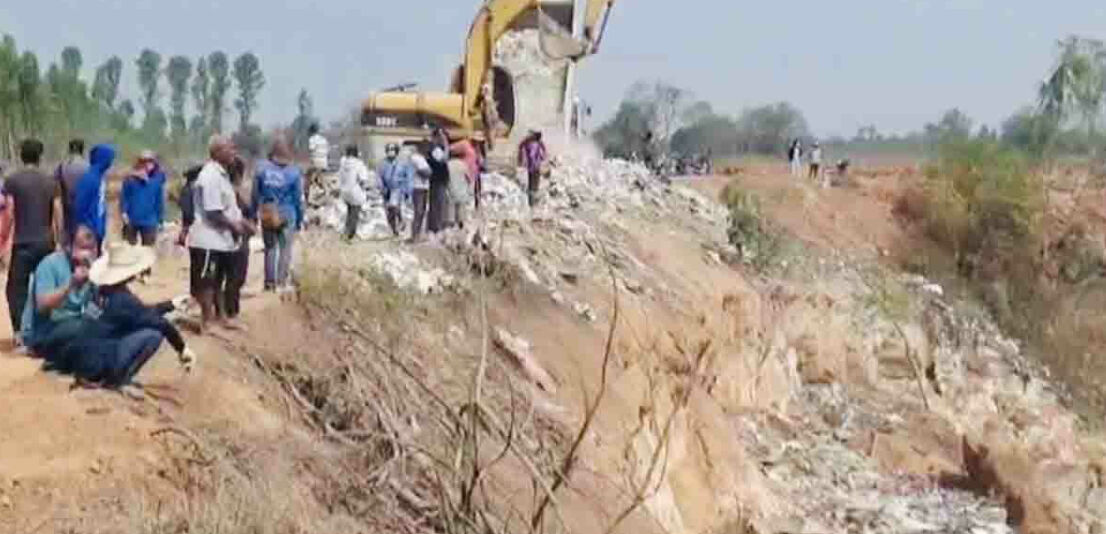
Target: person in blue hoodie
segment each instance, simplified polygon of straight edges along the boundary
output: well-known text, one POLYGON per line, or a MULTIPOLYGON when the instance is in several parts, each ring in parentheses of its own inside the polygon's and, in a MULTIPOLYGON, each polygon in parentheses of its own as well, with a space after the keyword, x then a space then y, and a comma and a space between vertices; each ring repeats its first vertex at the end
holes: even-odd
POLYGON ((292 161, 292 152, 287 142, 279 137, 273 144, 268 160, 261 161, 257 166, 252 196, 252 211, 260 219, 265 250, 264 287, 266 291, 289 291, 289 272, 292 260, 294 236, 302 227, 304 220, 303 197, 303 173, 292 161))
POLYGON ((158 162, 155 154, 151 151, 143 151, 131 172, 124 181, 120 198, 120 212, 123 218, 123 231, 124 239, 133 246, 141 241, 142 246, 151 247, 156 245, 158 232, 163 221, 164 209, 164 189, 166 178, 158 162))
POLYGON ((78 182, 73 210, 75 219, 74 226, 84 225, 93 230, 98 242, 102 245, 106 236, 107 228, 107 211, 105 178, 113 163, 116 153, 114 148, 106 143, 94 146, 90 154, 90 168, 78 182))

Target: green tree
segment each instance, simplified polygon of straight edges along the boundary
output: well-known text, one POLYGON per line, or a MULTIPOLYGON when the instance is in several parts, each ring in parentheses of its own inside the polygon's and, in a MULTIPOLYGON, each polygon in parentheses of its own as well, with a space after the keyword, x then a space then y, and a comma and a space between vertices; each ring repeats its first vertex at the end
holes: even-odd
POLYGON ((18 73, 20 65, 18 50, 14 37, 5 34, 0 42, 0 133, 3 137, 0 141, 6 149, 8 159, 14 159, 14 144, 17 133, 18 101, 19 92, 18 81, 18 73))
POLYGON ((23 126, 29 134, 36 135, 41 131, 44 121, 40 89, 41 85, 41 75, 37 58, 34 53, 25 50, 20 59, 20 67, 18 79, 18 89, 20 106, 23 120, 23 126))
POLYGON ((671 149, 676 153, 688 155, 709 153, 716 155, 732 154, 736 151, 740 134, 737 123, 731 118, 712 114, 700 118, 695 122, 676 131, 671 140, 671 149))
POLYGON ((108 110, 114 110, 115 106, 115 102, 118 97, 120 84, 122 76, 123 62, 118 56, 113 56, 100 66, 96 70, 92 94, 93 98, 97 101, 103 103, 108 110))
POLYGON ((644 156, 647 149, 645 139, 646 134, 652 131, 654 109, 644 103, 630 100, 623 100, 614 116, 598 128, 594 136, 596 141, 606 156, 611 157, 631 158, 636 155, 644 156))
POLYGON ((160 91, 159 86, 162 58, 159 53, 148 48, 142 50, 136 62, 138 70, 138 79, 141 92, 140 105, 143 111, 144 116, 141 128, 145 134, 152 137, 156 140, 160 140, 164 137, 167 120, 164 113, 160 107, 160 91))
POLYGON ((1056 64, 1038 91, 1040 111, 1045 117, 1060 126, 1076 111, 1080 114, 1089 136, 1093 136, 1098 118, 1102 111, 1103 93, 1106 82, 1106 49, 1102 41, 1072 36, 1058 43, 1059 52, 1056 64))
POLYGON ((169 61, 166 70, 166 74, 170 87, 171 123, 172 139, 179 140, 183 139, 187 132, 187 126, 185 110, 189 88, 188 83, 192 73, 192 63, 186 56, 173 56, 169 61))
POLYGON ((119 105, 118 111, 123 120, 124 124, 129 126, 136 113, 136 109, 133 103, 130 99, 124 99, 119 105))
POLYGON ((83 57, 78 47, 72 46, 68 46, 63 49, 61 53, 61 66, 62 74, 71 79, 80 79, 80 71, 83 65, 83 57))
POLYGON ((223 129, 223 115, 226 110, 226 98, 231 85, 229 61, 225 53, 218 51, 209 55, 207 65, 211 81, 210 92, 210 107, 208 124, 213 132, 222 133, 223 129))
POLYGON ((235 106, 239 113, 240 119, 239 131, 246 134, 253 113, 257 107, 257 98, 266 81, 260 66, 260 62, 256 55, 251 52, 247 52, 238 57, 234 62, 233 74, 238 86, 239 96, 235 102, 235 106))
POLYGON ((780 102, 775 104, 756 107, 744 110, 738 119, 738 144, 741 151, 768 155, 782 154, 791 139, 805 137, 809 134, 808 125, 802 113, 789 103, 780 102))
POLYGON ((206 57, 200 57, 197 62, 191 86, 191 92, 194 108, 196 112, 190 124, 189 129, 195 141, 200 142, 206 137, 207 122, 210 106, 210 96, 211 86, 206 57))
POLYGON ((974 121, 958 109, 954 108, 945 112, 937 123, 929 123, 924 126, 924 133, 928 143, 935 144, 966 140, 972 136, 974 121))

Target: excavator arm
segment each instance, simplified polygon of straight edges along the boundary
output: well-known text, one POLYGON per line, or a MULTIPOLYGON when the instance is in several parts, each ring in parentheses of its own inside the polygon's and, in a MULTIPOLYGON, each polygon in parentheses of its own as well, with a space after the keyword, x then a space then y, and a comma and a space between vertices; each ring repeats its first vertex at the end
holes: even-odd
POLYGON ((583 27, 584 27, 584 38, 588 46, 587 54, 593 54, 597 52, 607 25, 615 0, 588 0, 583 27))

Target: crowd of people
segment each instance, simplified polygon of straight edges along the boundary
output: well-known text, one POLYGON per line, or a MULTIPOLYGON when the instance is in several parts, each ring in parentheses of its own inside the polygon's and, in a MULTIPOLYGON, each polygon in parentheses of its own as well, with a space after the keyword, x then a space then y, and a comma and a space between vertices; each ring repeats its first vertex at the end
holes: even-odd
MULTIPOLYGON (((329 143, 313 125, 308 146, 311 158, 306 174, 295 162, 291 146, 278 135, 261 161, 246 163, 229 137, 217 135, 209 141, 207 161, 184 170, 180 194, 181 230, 176 242, 189 250, 189 296, 151 305, 143 303, 130 289, 130 284, 144 281, 156 264, 159 235, 164 227, 167 175, 156 153, 144 150, 124 172, 118 198, 120 240, 109 239, 108 175, 117 159, 116 150, 109 144, 94 145, 86 157, 85 143, 77 138, 69 143, 67 157, 49 174, 42 169, 44 144, 31 138, 20 143, 21 167, 3 178, 0 200, 0 249, 11 245, 6 292, 15 350, 44 360, 47 368, 74 375, 81 386, 114 388, 133 396, 143 395, 133 378, 166 341, 172 346, 186 371, 196 364, 196 355, 167 315, 194 299, 201 311, 196 331, 201 335, 211 328, 240 330, 241 295, 249 272, 250 238, 260 233, 264 246, 264 291, 292 291, 291 273, 295 240, 305 223, 305 206, 328 168, 329 143)), ((410 243, 453 227, 463 227, 470 204, 478 211, 486 156, 482 145, 468 139, 451 139, 444 129, 435 129, 429 137, 402 147, 390 143, 376 168, 377 184, 370 183, 370 174, 357 146, 346 147, 338 167, 341 199, 348 205, 344 238, 355 238, 368 187, 379 186, 391 231, 400 238, 407 230, 403 206, 411 203, 410 243)), ((539 203, 540 178, 548 172, 548 154, 540 132, 531 132, 518 147, 518 163, 526 175, 525 187, 531 207, 539 203)))

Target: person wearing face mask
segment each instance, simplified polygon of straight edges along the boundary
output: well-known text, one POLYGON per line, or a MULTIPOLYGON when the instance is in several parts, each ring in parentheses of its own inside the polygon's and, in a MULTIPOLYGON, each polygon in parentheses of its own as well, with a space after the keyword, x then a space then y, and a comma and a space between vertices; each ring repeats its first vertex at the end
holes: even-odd
POLYGON ((164 211, 164 189, 166 178, 158 163, 156 155, 151 151, 143 151, 133 168, 125 179, 120 197, 120 210, 123 220, 123 234, 125 241, 134 246, 140 242, 142 246, 151 247, 156 246, 158 231, 163 221, 164 211))
POLYGON ((411 194, 413 175, 413 170, 410 164, 399 159, 399 146, 393 143, 387 145, 385 151, 386 158, 377 166, 377 173, 386 209, 387 221, 393 233, 397 238, 403 232, 404 224, 401 208, 404 199, 411 194))

